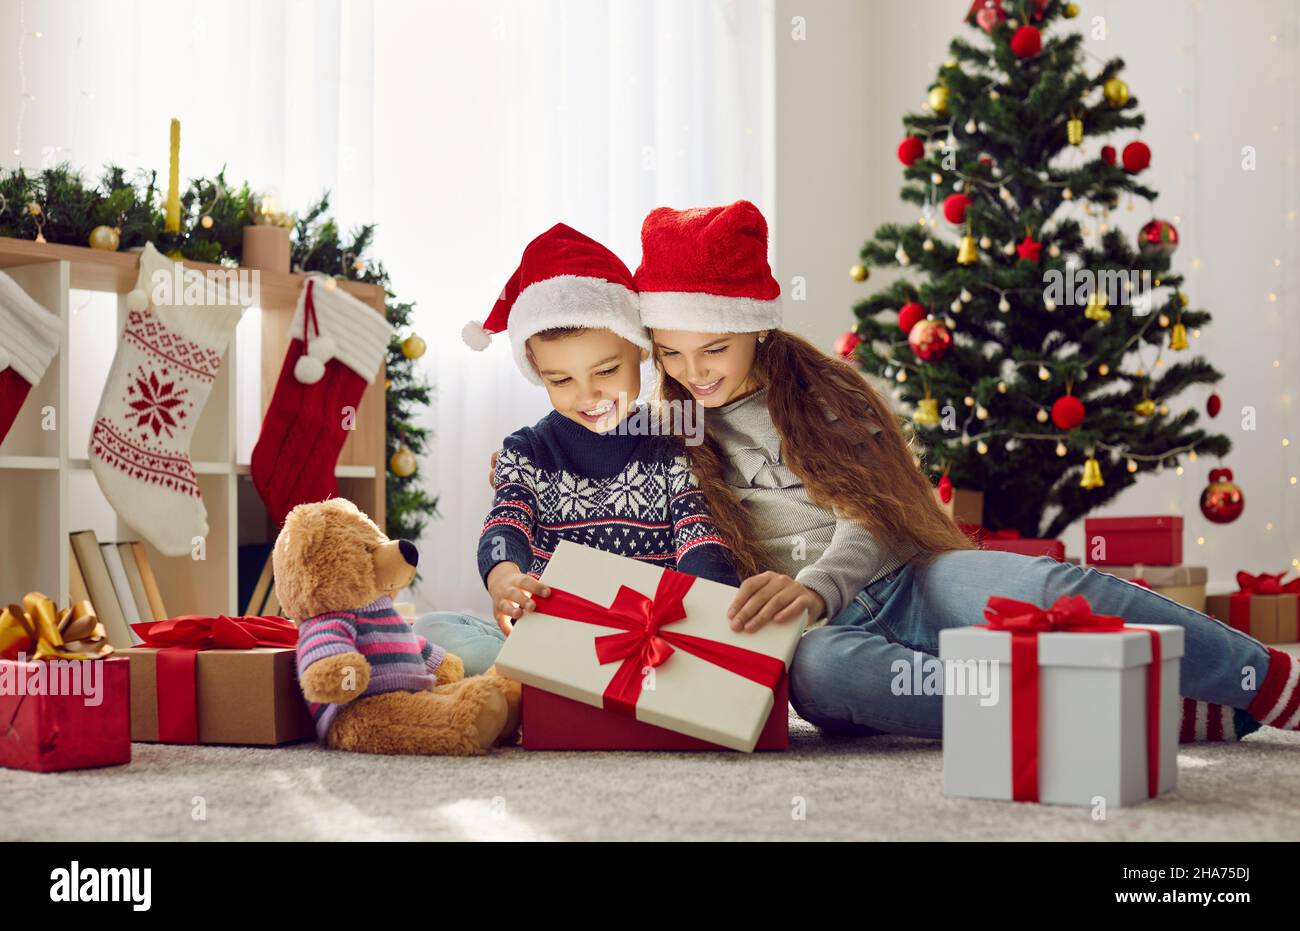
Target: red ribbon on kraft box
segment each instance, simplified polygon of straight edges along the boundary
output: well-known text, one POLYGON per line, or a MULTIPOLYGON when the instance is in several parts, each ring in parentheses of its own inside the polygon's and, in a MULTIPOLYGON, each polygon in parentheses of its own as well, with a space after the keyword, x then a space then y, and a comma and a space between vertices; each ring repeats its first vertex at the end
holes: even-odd
POLYGON ((678 649, 774 690, 787 670, 780 658, 698 636, 670 631, 664 628, 686 617, 683 599, 696 577, 665 568, 652 598, 624 585, 620 587, 613 603, 608 608, 568 592, 552 587, 550 597, 534 596, 537 611, 567 620, 620 629, 621 633, 597 636, 594 645, 600 664, 621 663, 603 692, 603 708, 632 717, 642 689, 642 670, 665 664, 678 649))
POLYGON ((132 624, 132 628, 142 639, 141 647, 158 648, 156 663, 158 719, 158 740, 168 743, 198 743, 197 687, 196 666, 198 652, 209 649, 251 649, 257 647, 296 647, 298 635, 297 628, 287 618, 272 616, 250 616, 242 617, 186 615, 160 621, 132 624))
POLYGON ((1229 603, 1230 616, 1228 622, 1230 626, 1249 634, 1251 629, 1251 619, 1250 598, 1255 595, 1270 595, 1293 594, 1300 595, 1300 576, 1285 583, 1281 581, 1286 571, 1274 574, 1263 573, 1256 575, 1244 571, 1238 571, 1236 575, 1239 591, 1230 595, 1229 603))
POLYGON ((1114 633, 1127 630, 1146 631, 1151 637, 1152 660, 1147 672, 1147 733, 1148 793, 1153 799, 1158 794, 1159 770, 1161 644, 1158 631, 1128 624, 1121 617, 1095 614, 1084 596, 1062 596, 1049 608, 995 595, 989 597, 984 613, 987 623, 979 626, 992 630, 1005 630, 1011 633, 1012 701, 1011 714, 1012 798, 1017 801, 1039 802, 1039 691, 1038 634, 1055 632, 1114 633))

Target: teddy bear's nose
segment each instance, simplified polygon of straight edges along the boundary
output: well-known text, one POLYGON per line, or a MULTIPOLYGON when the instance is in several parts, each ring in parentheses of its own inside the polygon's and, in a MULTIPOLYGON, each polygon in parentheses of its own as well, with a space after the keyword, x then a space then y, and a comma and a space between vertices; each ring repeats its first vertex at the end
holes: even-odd
POLYGON ((418 565, 419 554, 418 550, 414 544, 407 540, 402 539, 398 541, 399 550, 406 563, 413 567, 418 565))

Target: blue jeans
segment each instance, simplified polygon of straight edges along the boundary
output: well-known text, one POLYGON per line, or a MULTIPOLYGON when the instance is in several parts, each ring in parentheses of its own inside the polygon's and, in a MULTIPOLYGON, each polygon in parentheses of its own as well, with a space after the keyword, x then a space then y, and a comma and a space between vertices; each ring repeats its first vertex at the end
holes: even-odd
POLYGON ((1244 710, 1257 693, 1243 687, 1243 669, 1253 667, 1255 689, 1266 679, 1269 655, 1266 647, 1240 631, 1141 586, 1091 568, 999 551, 959 550, 941 554, 927 564, 914 561, 863 589, 827 626, 806 632, 795 654, 790 673, 790 699, 798 715, 828 732, 853 735, 888 733, 928 738, 942 738, 942 695, 895 695, 891 688, 893 663, 902 659, 910 671, 918 660, 915 652, 937 656, 940 629, 984 623, 983 610, 989 596, 994 594, 1047 606, 1063 595, 1084 595, 1096 613, 1121 616, 1133 623, 1179 625, 1185 630, 1185 652, 1180 665, 1180 691, 1183 696, 1233 707, 1238 736, 1259 728, 1244 710))
POLYGON ((505 640, 505 635, 496 624, 471 615, 452 612, 432 612, 419 616, 413 623, 413 629, 416 634, 454 654, 462 660, 466 677, 484 673, 492 666, 505 640))

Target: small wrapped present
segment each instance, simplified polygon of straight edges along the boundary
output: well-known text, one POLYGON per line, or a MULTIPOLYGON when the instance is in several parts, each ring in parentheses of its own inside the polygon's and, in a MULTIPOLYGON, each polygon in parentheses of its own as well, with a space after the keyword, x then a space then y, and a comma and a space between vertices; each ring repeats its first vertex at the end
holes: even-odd
POLYGON ((1100 571, 1134 582, 1201 613, 1206 613, 1206 600, 1207 569, 1203 566, 1179 565, 1175 566, 1107 565, 1100 571))
POLYGON ((755 632, 732 632, 725 613, 735 594, 734 588, 564 540, 556 549, 540 579, 552 590, 549 597, 534 596, 536 607, 516 624, 496 660, 496 670, 528 685, 610 713, 735 750, 753 751, 771 716, 776 692, 785 676, 806 621, 767 625, 755 632))
POLYGON ((1085 559, 1089 564, 1101 566, 1123 565, 1170 566, 1181 564, 1183 557, 1183 520, 1181 516, 1168 515, 1085 518, 1085 559))
POLYGON ((1237 574, 1239 592, 1210 595, 1205 612, 1264 643, 1289 643, 1300 640, 1300 576, 1285 583, 1281 580, 1285 573, 1253 575, 1241 570, 1237 574))
POLYGON ((1179 663, 1184 651, 1184 629, 1170 625, 1130 625, 1118 617, 1094 614, 1083 596, 1064 596, 1047 609, 1021 601, 993 596, 984 611, 988 624, 944 629, 939 633, 940 658, 944 665, 943 748, 944 793, 956 796, 1090 806, 1126 806, 1176 788, 1176 757, 1180 720, 1179 663))
POLYGON ((141 645, 117 651, 131 660, 131 740, 146 742, 272 745, 316 737, 315 727, 296 679, 297 629, 286 618, 270 616, 231 617, 191 615, 131 626, 144 639, 141 645))
POLYGON ((50 599, 37 591, 25 595, 22 605, 10 605, 0 613, 0 766, 46 772, 130 763, 129 663, 111 656, 113 650, 88 601, 80 601, 58 612, 50 599))
POLYGON ((1021 537, 1019 531, 1013 528, 1006 528, 990 531, 983 527, 973 527, 966 525, 958 525, 985 550, 1008 552, 1034 557, 1047 556, 1061 562, 1065 561, 1065 547, 1062 541, 1054 539, 1021 537))
POLYGON ((982 525, 984 519, 983 512, 984 495, 983 491, 967 489, 953 488, 950 500, 945 503, 936 488, 934 492, 935 498, 943 511, 957 523, 978 526, 982 525))

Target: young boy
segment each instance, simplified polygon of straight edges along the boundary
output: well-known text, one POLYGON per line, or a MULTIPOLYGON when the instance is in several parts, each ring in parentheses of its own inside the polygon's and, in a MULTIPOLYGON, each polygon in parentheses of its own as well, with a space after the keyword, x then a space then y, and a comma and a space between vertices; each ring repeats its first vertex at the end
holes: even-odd
POLYGON ((478 568, 491 597, 494 617, 507 635, 512 621, 534 607, 531 594, 548 594, 538 579, 559 541, 566 539, 731 585, 739 585, 729 549, 716 530, 687 462, 672 439, 628 423, 629 416, 645 419, 633 403, 640 391, 640 363, 647 358, 652 344, 641 324, 631 273, 612 251, 561 223, 532 241, 485 324, 465 327, 466 343, 484 349, 491 333, 507 330, 517 363, 528 379, 544 385, 554 410, 536 424, 507 436, 496 465, 494 504, 485 521, 478 546, 478 568))

